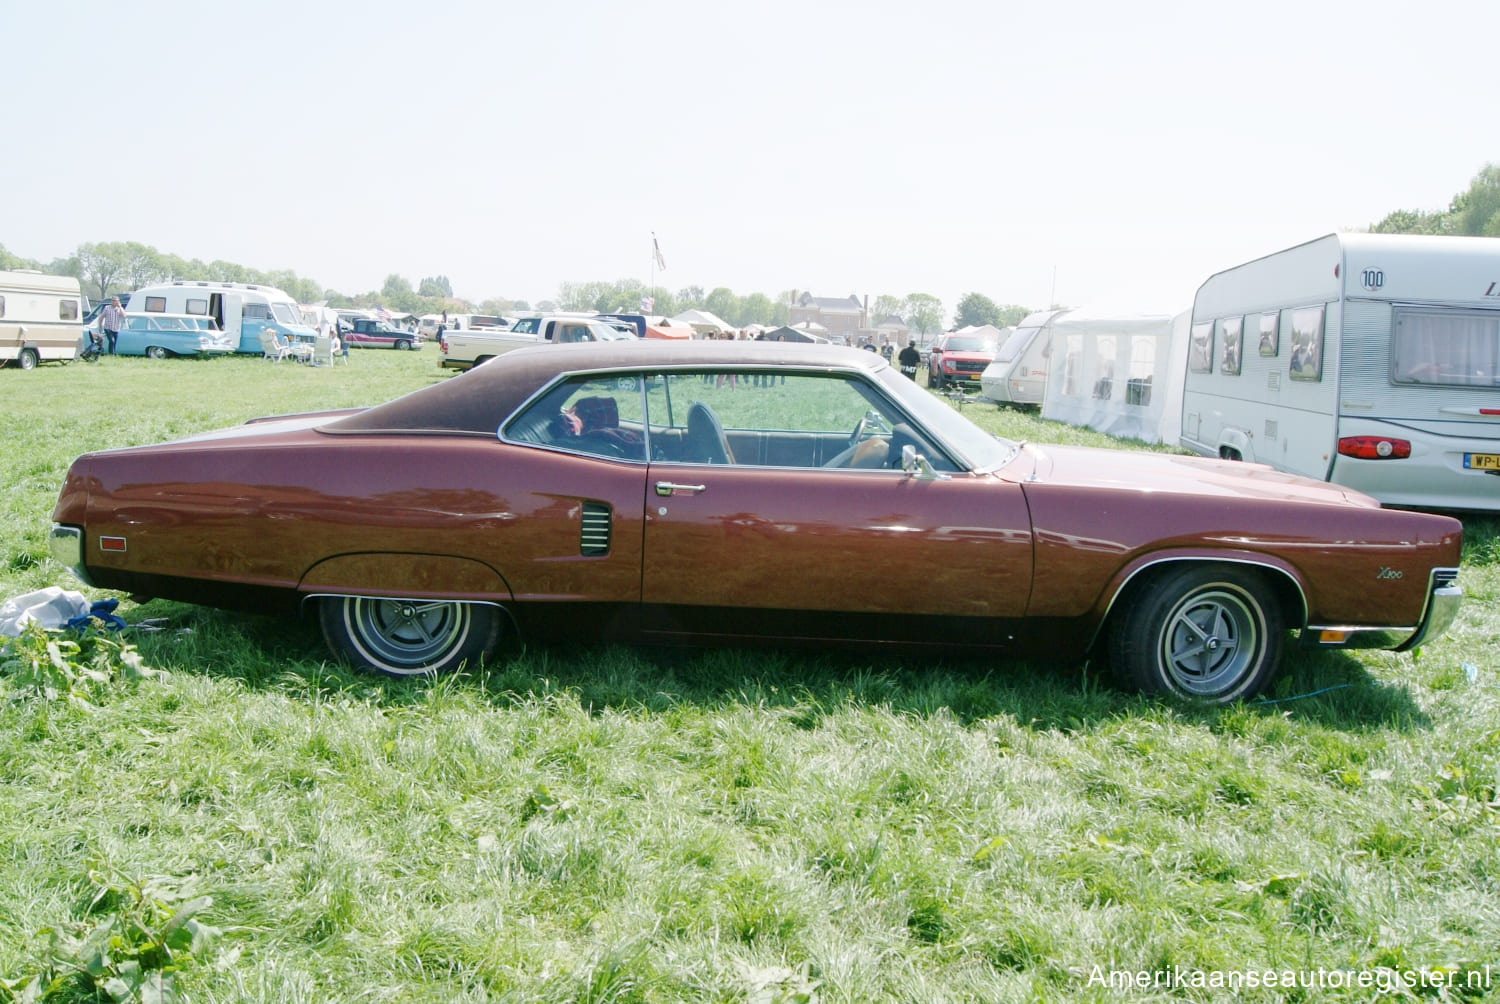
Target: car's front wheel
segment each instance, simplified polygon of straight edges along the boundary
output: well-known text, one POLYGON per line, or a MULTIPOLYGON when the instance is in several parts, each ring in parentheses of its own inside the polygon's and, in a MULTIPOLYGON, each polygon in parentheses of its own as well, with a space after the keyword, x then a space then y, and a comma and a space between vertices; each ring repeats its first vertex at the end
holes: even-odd
POLYGON ((409 351, 412 347, 411 341, 406 340, 398 340, 395 344, 395 348, 400 351, 409 351))
POLYGON ((499 633, 503 613, 490 605, 436 600, 409 600, 346 596, 322 598, 320 605, 320 620, 324 636, 331 650, 355 666, 398 676, 451 672, 466 662, 472 666, 492 649, 499 633))
POLYGON ((1143 691, 1206 703, 1225 704, 1255 695, 1269 682, 1277 670, 1284 627, 1282 610, 1261 573, 1238 565, 1192 565, 1175 569, 1138 584, 1111 622, 1109 641, 1111 662, 1120 676, 1143 691))

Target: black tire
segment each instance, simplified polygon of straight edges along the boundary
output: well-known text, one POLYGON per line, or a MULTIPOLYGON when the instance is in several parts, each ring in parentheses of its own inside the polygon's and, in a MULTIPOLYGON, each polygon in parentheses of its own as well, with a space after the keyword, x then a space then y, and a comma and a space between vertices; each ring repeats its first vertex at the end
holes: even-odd
POLYGON ((168 358, 169 352, 163 347, 154 345, 146 347, 145 354, 146 356, 153 359, 164 359, 168 358))
POLYGON ((412 346, 410 341, 404 340, 398 340, 395 344, 395 349, 402 351, 406 351, 410 350, 412 346))
POLYGON ((21 349, 16 361, 18 368, 24 371, 34 370, 39 362, 39 356, 36 350, 29 347, 21 349))
POLYGON ((1284 613, 1261 573, 1242 566, 1190 564, 1161 573, 1135 586, 1110 623, 1109 656, 1114 671, 1123 681, 1145 692, 1210 704, 1225 704, 1254 696, 1268 684, 1277 670, 1284 630, 1284 613))
POLYGON ((334 654, 354 666, 396 676, 449 673, 467 662, 471 669, 492 650, 499 634, 503 613, 490 605, 436 600, 399 600, 351 596, 323 598, 320 602, 320 621, 325 640, 334 654))

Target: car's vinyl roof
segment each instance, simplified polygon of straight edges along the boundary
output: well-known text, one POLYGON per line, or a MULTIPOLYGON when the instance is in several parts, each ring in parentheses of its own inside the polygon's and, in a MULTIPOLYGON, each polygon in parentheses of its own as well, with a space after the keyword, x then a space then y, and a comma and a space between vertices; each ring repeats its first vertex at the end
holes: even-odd
POLYGON ((880 354, 837 346, 786 342, 725 341, 673 341, 647 339, 632 341, 538 346, 512 350, 456 377, 325 425, 320 431, 332 433, 405 432, 420 431, 495 434, 500 424, 534 393, 564 373, 593 371, 718 366, 741 368, 782 367, 871 371, 889 366, 880 354))

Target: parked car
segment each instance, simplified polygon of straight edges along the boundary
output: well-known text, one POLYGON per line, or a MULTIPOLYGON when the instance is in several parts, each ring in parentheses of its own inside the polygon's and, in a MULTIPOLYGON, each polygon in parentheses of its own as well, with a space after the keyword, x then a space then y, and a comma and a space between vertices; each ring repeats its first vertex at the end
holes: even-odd
POLYGON ((124 326, 119 332, 116 345, 116 355, 142 355, 154 358, 232 353, 237 343, 227 334, 219 330, 213 319, 202 315, 185 315, 158 313, 143 314, 127 313, 124 326))
POLYGON ((420 332, 397 328, 386 322, 374 320, 355 319, 341 337, 348 347, 384 347, 405 350, 422 347, 422 336, 420 332))
POLYGON ((995 334, 971 334, 960 331, 944 334, 931 346, 928 363, 929 387, 935 390, 943 390, 955 385, 979 387, 983 372, 994 359, 999 347, 995 334))
POLYGON ((263 419, 179 441, 86 454, 73 462, 53 514, 52 552, 89 584, 134 595, 317 617, 331 650, 355 665, 394 674, 447 671, 482 658, 502 635, 720 643, 878 644, 1074 662, 1095 654, 1134 686, 1191 700, 1223 703, 1257 694, 1274 676, 1287 628, 1309 646, 1410 648, 1445 631, 1457 609, 1461 523, 1447 516, 1382 509, 1366 496, 1257 465, 1171 455, 1020 444, 990 436, 870 352, 793 343, 629 341, 518 348, 453 379, 371 408, 263 419))

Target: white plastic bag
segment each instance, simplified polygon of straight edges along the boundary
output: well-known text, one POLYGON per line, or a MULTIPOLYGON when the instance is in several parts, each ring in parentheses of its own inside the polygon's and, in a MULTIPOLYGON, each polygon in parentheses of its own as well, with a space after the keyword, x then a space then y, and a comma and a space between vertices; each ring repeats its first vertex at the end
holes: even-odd
POLYGON ((11 598, 0 604, 0 636, 17 637, 28 623, 36 620, 45 628, 63 628, 70 619, 90 613, 90 602, 79 592, 66 590, 53 586, 11 598))

